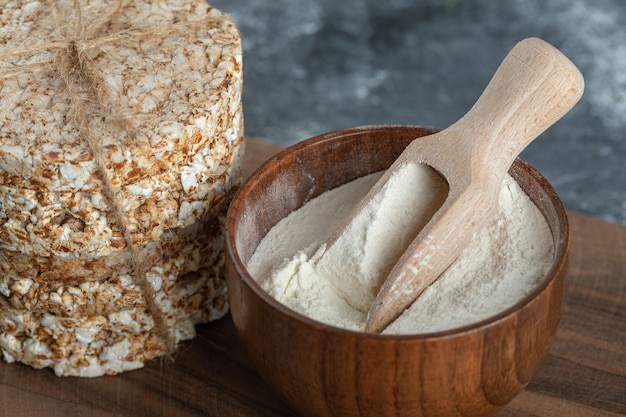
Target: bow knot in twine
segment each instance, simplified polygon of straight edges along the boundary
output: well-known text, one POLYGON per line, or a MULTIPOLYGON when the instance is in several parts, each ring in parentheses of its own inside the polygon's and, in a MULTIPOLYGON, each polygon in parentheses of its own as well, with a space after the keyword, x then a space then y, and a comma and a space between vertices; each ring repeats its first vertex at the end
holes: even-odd
POLYGON ((92 152, 99 176, 103 183, 103 193, 112 206, 116 220, 123 234, 129 252, 134 281, 142 291, 147 305, 147 311, 154 318, 156 331, 165 353, 170 354, 175 350, 176 341, 174 333, 168 324, 164 313, 157 303, 155 289, 148 281, 146 274, 149 268, 133 241, 128 224, 127 216, 106 167, 105 154, 97 133, 91 129, 89 121, 95 117, 100 117, 111 126, 121 130, 124 134, 126 144, 132 143, 136 140, 137 134, 126 109, 124 109, 109 88, 103 76, 89 57, 88 52, 102 45, 111 43, 125 38, 158 35, 163 36, 174 31, 197 24, 206 24, 217 20, 213 17, 180 23, 165 24, 159 27, 139 28, 132 27, 112 34, 102 35, 103 29, 111 25, 113 19, 124 7, 125 0, 117 0, 104 16, 92 21, 84 21, 79 0, 74 0, 72 7, 67 10, 61 10, 56 0, 48 0, 48 4, 52 12, 55 23, 55 39, 51 42, 0 53, 0 61, 46 52, 54 52, 51 60, 16 66, 13 70, 0 72, 0 78, 6 78, 29 72, 47 65, 62 82, 62 92, 70 99, 69 117, 92 152), (68 22, 67 15, 72 17, 68 22))

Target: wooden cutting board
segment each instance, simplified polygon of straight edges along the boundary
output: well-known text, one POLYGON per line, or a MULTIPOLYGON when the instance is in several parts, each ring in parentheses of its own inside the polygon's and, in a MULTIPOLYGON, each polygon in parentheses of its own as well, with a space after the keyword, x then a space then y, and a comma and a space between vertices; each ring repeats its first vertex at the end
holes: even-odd
MULTIPOLYGON (((58 378, 48 369, 36 370, 20 364, 6 364, 0 360, 0 417, 23 417, 53 416, 68 417, 107 417, 246 416, 285 417, 294 415, 264 384, 249 362, 239 341, 231 319, 227 316, 219 321, 199 326, 197 338, 182 345, 173 359, 152 361, 143 369, 116 376, 92 379, 58 378)), ((571 239, 570 272, 562 321, 553 346, 544 364, 525 390, 496 416, 501 417, 603 417, 626 416, 626 226, 570 212, 571 239)), ((256 167, 280 150, 280 146, 256 140, 248 140, 245 164, 245 175, 249 175, 256 167)))

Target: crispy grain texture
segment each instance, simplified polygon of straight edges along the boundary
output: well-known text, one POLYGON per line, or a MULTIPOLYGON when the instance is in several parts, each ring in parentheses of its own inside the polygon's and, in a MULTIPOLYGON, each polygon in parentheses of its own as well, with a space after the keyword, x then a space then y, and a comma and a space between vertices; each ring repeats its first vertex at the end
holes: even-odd
POLYGON ((194 336, 193 324, 221 318, 227 310, 223 272, 223 242, 220 223, 234 189, 240 184, 243 145, 241 41, 233 20, 199 0, 184 0, 179 2, 90 0, 79 1, 82 19, 101 23, 81 51, 89 65, 88 76, 101 81, 105 93, 79 97, 88 109, 97 100, 101 109, 88 114, 88 129, 96 137, 117 204, 124 209, 125 226, 119 223, 92 149, 72 113, 73 101, 55 63, 55 39, 71 40, 57 21, 72 22, 72 0, 50 3, 35 1, 3 1, 0 10, 0 346, 5 360, 23 362, 36 367, 52 367, 58 375, 92 376, 138 368, 149 359, 163 354, 144 293, 133 280, 134 271, 124 226, 143 265, 156 303, 177 342, 194 336), (119 315, 134 317, 133 325, 120 325, 119 315), (99 17, 111 16, 104 24, 99 17))

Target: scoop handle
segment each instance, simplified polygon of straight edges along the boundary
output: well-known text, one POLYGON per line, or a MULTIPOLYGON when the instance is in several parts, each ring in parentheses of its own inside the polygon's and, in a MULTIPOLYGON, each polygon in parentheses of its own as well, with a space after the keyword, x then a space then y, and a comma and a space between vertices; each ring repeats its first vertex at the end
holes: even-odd
POLYGON ((489 83, 472 108, 457 122, 451 128, 459 128, 472 134, 467 139, 472 141, 472 155, 481 157, 495 170, 506 170, 526 146, 569 111, 578 101, 584 92, 584 79, 578 68, 559 50, 545 41, 538 38, 527 38, 516 44, 500 65, 489 83))
POLYGON ((473 107, 455 124, 438 134, 436 143, 417 140, 411 143, 400 158, 422 162, 432 166, 444 176, 450 185, 450 192, 444 204, 422 230, 393 267, 369 311, 366 326, 367 332, 380 332, 417 298, 425 288, 437 279, 458 256, 470 241, 472 234, 484 225, 495 207, 499 188, 503 177, 519 153, 533 140, 570 110, 582 96, 584 83, 581 73, 571 61, 549 43, 536 38, 529 38, 520 42, 510 51, 473 107), (438 152, 430 152, 434 146, 438 152))

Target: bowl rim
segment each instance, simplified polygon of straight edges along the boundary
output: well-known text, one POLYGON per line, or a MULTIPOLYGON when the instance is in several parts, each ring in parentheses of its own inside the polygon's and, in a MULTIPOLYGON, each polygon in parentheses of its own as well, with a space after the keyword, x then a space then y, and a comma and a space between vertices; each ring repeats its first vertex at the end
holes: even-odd
POLYGON ((234 237, 234 212, 250 191, 262 176, 269 175, 269 169, 274 163, 295 152, 299 152, 312 146, 319 146, 324 143, 339 140, 344 137, 362 133, 403 129, 427 131, 429 135, 441 129, 426 126, 398 124, 380 124, 378 125, 365 125, 331 131, 301 141, 282 150, 259 166, 243 183, 234 195, 226 215, 225 230, 225 251, 241 280, 263 302, 283 315, 308 327, 319 331, 360 338, 410 342, 448 339, 482 331, 510 318, 534 300, 551 285, 558 276, 566 274, 568 264, 570 240, 569 224, 566 210, 556 191, 550 183, 540 172, 527 162, 518 157, 512 166, 518 166, 526 170, 541 186, 552 202, 561 231, 560 242, 553 240, 555 250, 553 263, 539 284, 515 303, 502 311, 482 320, 462 326, 434 332, 393 334, 371 333, 338 327, 313 319, 290 308, 280 302, 263 289, 259 282, 247 271, 247 267, 239 255, 234 237))

